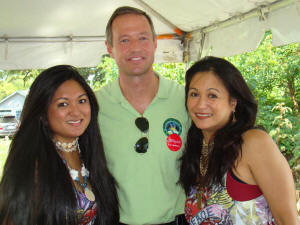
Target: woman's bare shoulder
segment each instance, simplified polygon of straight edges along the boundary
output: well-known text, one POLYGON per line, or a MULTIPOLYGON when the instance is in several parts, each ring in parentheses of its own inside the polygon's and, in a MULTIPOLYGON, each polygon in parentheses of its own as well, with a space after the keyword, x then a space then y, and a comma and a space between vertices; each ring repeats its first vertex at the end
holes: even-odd
POLYGON ((274 155, 280 154, 281 156, 281 154, 276 144, 271 137, 266 131, 259 129, 251 129, 247 131, 242 135, 243 141, 242 150, 244 154, 248 157, 252 158, 253 156, 254 158, 261 157, 266 157, 271 154, 271 155, 276 154, 274 155))

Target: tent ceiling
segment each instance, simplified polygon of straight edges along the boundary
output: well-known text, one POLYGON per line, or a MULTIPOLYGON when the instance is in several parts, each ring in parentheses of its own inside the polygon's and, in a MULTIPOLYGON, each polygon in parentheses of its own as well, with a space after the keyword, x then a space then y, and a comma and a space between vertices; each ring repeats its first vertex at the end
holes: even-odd
POLYGON ((102 55, 106 53, 105 42, 105 26, 112 12, 119 6, 128 5, 140 8, 149 13, 153 20, 156 31, 159 36, 158 47, 156 54, 156 61, 161 62, 191 60, 195 60, 204 55, 210 54, 218 56, 231 55, 254 49, 261 39, 266 30, 271 29, 274 36, 274 45, 280 45, 300 41, 300 0, 295 0, 208 0, 202 1, 194 0, 72 0, 2 0, 0 10, 0 69, 14 69, 45 68, 57 64, 71 64, 78 67, 89 66, 94 66, 98 64, 102 55), (174 32, 175 27, 185 32, 182 35, 174 32), (173 39, 169 39, 163 34, 173 34, 173 39))

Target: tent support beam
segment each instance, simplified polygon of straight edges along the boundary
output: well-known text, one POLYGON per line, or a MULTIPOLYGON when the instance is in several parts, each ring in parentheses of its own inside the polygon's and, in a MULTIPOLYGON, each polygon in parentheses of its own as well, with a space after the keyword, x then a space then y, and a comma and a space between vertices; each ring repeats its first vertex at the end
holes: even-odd
POLYGON ((44 42, 88 42, 103 42, 105 41, 105 37, 103 36, 71 36, 51 37, 29 37, 31 36, 25 37, 27 36, 21 37, 10 37, 5 35, 2 37, 0 37, 0 43, 3 42, 15 42, 13 43, 22 42, 22 43, 27 42, 35 43, 44 42))
POLYGON ((171 28, 173 30, 177 27, 173 24, 159 13, 156 11, 143 1, 141 0, 134 0, 136 3, 146 10, 152 13, 153 14, 160 20, 165 24, 171 28))
POLYGON ((225 20, 200 29, 196 29, 196 30, 190 32, 190 34, 192 38, 192 45, 195 49, 196 46, 197 51, 193 58, 195 59, 193 60, 198 60, 202 58, 203 56, 203 51, 205 42, 208 41, 208 37, 210 33, 216 30, 230 26, 241 22, 254 17, 258 17, 260 21, 264 21, 268 20, 268 16, 270 12, 275 11, 281 8, 300 3, 300 0, 279 0, 272 3, 266 5, 262 5, 258 7, 243 14, 237 15, 225 20))
POLYGON ((201 35, 201 39, 199 45, 198 53, 197 56, 197 60, 200 60, 201 58, 204 46, 205 39, 206 37, 206 33, 202 32, 201 35))
POLYGON ((208 33, 217 29, 223 28, 239 22, 241 22, 247 19, 257 16, 261 19, 259 20, 264 20, 266 19, 269 12, 274 11, 280 8, 296 3, 296 0, 278 0, 278 1, 271 3, 267 5, 262 5, 250 11, 240 15, 234 16, 224 21, 219 22, 209 26, 192 31, 192 33, 197 32, 201 32, 208 33))

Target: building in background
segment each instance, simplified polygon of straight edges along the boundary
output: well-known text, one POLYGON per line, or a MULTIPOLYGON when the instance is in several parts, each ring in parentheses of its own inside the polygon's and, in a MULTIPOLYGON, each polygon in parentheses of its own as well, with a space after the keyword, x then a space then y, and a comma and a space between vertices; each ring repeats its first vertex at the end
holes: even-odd
POLYGON ((17 91, 6 97, 0 101, 0 117, 9 116, 15 116, 18 121, 20 117, 20 116, 24 103, 26 97, 28 93, 28 90, 20 90, 22 91, 17 91))

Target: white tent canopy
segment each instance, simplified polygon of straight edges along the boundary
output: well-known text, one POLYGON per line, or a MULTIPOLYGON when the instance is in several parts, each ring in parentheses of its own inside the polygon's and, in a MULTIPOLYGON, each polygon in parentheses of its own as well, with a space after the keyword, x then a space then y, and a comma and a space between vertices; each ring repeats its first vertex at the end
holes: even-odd
POLYGON ((255 49, 267 29, 273 32, 273 44, 277 46, 300 41, 300 0, 294 0, 158 0, 28 0, 0 0, 0 69, 19 69, 44 68, 58 64, 69 64, 79 67, 90 67, 99 64, 102 54, 107 54, 105 44, 105 26, 111 14, 117 7, 127 5, 143 9, 152 17, 159 40, 156 55, 156 62, 175 62, 196 60, 205 55, 227 56, 255 49))

